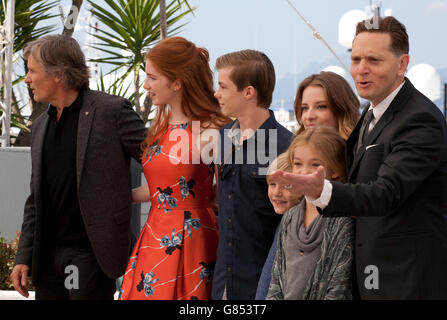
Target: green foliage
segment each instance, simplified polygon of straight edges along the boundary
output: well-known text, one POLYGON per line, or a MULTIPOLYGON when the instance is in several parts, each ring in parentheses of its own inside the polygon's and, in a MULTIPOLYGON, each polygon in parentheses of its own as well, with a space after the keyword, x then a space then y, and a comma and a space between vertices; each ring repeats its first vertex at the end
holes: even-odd
POLYGON ((116 74, 114 74, 113 80, 109 86, 106 85, 104 78, 105 77, 102 72, 102 69, 100 73, 99 81, 97 84, 97 90, 105 92, 109 94, 125 97, 129 97, 128 92, 130 85, 129 83, 126 88, 124 82, 126 78, 120 77, 116 74))
MULTIPOLYGON (((17 114, 11 113, 11 124, 10 124, 12 128, 14 127, 18 128, 27 132, 30 132, 30 129, 24 125, 23 126, 23 122, 27 120, 27 118, 17 114)), ((0 117, 2 116, 3 112, 4 111, 0 109, 0 117)), ((0 121, 0 131, 2 128, 2 124, 0 121)))
MULTIPOLYGON (((156 43, 160 38, 160 18, 158 10, 159 6, 159 0, 103 0, 109 7, 104 7, 94 3, 96 1, 88 0, 92 8, 92 14, 107 28, 100 28, 97 33, 92 34, 102 42, 97 46, 92 47, 105 53, 107 57, 91 61, 110 64, 117 66, 110 73, 116 72, 119 69, 125 67, 129 72, 134 69, 140 69, 144 71, 144 53, 148 48, 156 43), (121 50, 128 53, 119 52, 121 50)), ((167 7, 167 25, 171 36, 181 29, 185 24, 175 26, 179 20, 192 11, 185 11, 181 12, 182 4, 188 2, 184 1, 172 1, 167 7)))
MULTIPOLYGON (((57 6, 57 1, 39 0, 15 0, 15 15, 13 52, 17 53, 21 51, 27 43, 54 31, 56 27, 55 25, 48 25, 41 27, 37 26, 56 16, 57 15, 49 13, 57 6)), ((12 112, 11 117, 11 128, 17 128, 24 132, 28 132, 31 130, 25 125, 27 118, 21 115, 21 109, 24 109, 24 105, 17 113, 12 112)), ((0 5, 0 20, 4 21, 5 17, 5 13, 3 5, 0 5)), ((17 85, 25 79, 23 75, 13 82, 13 86, 17 85)), ((17 102, 13 96, 12 104, 18 105, 18 100, 17 102)), ((14 60, 14 64, 18 63, 14 60)))
MULTIPOLYGON (((15 16, 14 39, 14 52, 18 52, 25 46, 27 42, 34 40, 48 33, 54 32, 55 26, 51 25, 37 28, 38 23, 56 16, 49 14, 50 10, 56 7, 58 3, 55 1, 39 0, 15 0, 15 16)), ((0 17, 1 21, 4 21, 5 17, 4 7, 0 5, 0 17)))
MULTIPOLYGON (((144 53, 160 39, 160 25, 159 0, 104 0, 106 5, 99 5, 92 0, 88 0, 92 8, 92 13, 104 27, 91 34, 101 42, 97 45, 92 45, 92 47, 104 53, 106 57, 90 61, 104 63, 114 66, 108 74, 120 73, 123 80, 131 74, 134 80, 134 89, 128 92, 128 88, 124 89, 128 93, 127 97, 136 107, 136 111, 140 113, 139 97, 143 93, 135 88, 141 88, 139 76, 139 72, 144 70, 144 53)), ((178 24, 181 19, 193 11, 186 0, 174 0, 167 5, 166 11, 168 35, 173 36, 186 24, 178 24), (184 5, 188 6, 188 10, 182 10, 184 5)), ((122 80, 117 79, 113 85, 123 85, 122 80)))
POLYGON ((9 279, 9 277, 13 269, 14 264, 14 260, 17 250, 19 236, 19 232, 16 237, 12 242, 8 242, 2 237, 0 237, 0 290, 13 290, 13 285, 9 279))

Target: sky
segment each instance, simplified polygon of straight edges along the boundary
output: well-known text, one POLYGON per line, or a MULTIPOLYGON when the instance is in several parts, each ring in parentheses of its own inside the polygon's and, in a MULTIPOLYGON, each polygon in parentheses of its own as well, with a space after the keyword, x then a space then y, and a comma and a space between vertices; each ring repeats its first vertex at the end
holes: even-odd
MULTIPOLYGON (((211 67, 214 68, 216 58, 225 53, 245 49, 254 49, 262 51, 268 55, 275 66, 277 82, 293 80, 291 86, 296 87, 306 73, 318 72, 327 65, 340 65, 334 57, 321 41, 314 39, 311 31, 291 7, 286 0, 189 0, 190 5, 196 8, 194 15, 190 15, 184 19, 189 22, 180 33, 178 34, 209 50, 211 67), (298 75, 302 78, 297 78, 290 75, 298 75)), ((447 0, 382 0, 382 13, 387 9, 391 9, 393 15, 406 26, 410 39, 410 67, 423 63, 432 65, 437 69, 447 69, 447 41, 444 33, 447 29, 447 0)), ((355 9, 364 10, 370 4, 376 5, 379 0, 314 0, 310 1, 298 0, 290 0, 298 10, 316 29, 349 68, 349 54, 346 48, 338 43, 338 22, 347 11, 355 9)), ((78 26, 74 35, 81 43, 84 39, 84 30, 78 26)), ((64 0, 65 13, 72 1, 64 0)), ((85 13, 88 4, 85 0, 82 8, 85 13)))
MULTIPOLYGON (((196 8, 195 13, 184 19, 189 22, 179 35, 184 37, 209 50, 212 67, 217 57, 228 52, 245 49, 255 49, 265 52, 271 59, 275 67, 278 81, 288 73, 300 73, 313 63, 322 63, 334 58, 321 41, 314 39, 309 28, 292 9, 286 0, 189 0, 190 5, 196 8)), ((392 9, 393 15, 406 25, 410 38, 410 48, 411 64, 427 63, 439 68, 447 68, 447 42, 444 32, 447 28, 447 0, 383 0, 382 9, 392 9)), ((377 4, 378 0, 314 0, 310 1, 290 0, 293 4, 308 21, 316 28, 338 55, 347 55, 346 49, 338 43, 338 23, 343 14, 350 10, 357 9, 364 10, 370 3, 377 4)), ((74 37, 82 39, 83 29, 78 26, 74 37)), ((85 0, 83 6, 84 12, 88 4, 85 0)), ((65 0, 64 5, 72 2, 65 0)))
MULTIPOLYGON (((278 80, 288 73, 300 73, 313 63, 322 63, 334 58, 321 41, 314 39, 310 30, 285 0, 189 0, 192 6, 197 7, 195 16, 189 18, 190 22, 181 35, 210 50, 212 65, 217 57, 225 53, 248 48, 263 51, 270 57, 275 66, 278 80)), ((410 48, 411 64, 427 63, 439 68, 447 68, 447 43, 445 33, 447 29, 447 0, 428 1, 424 0, 390 0, 382 2, 382 9, 391 9, 394 16, 406 25, 410 38, 410 48)), ((310 1, 290 0, 300 12, 319 32, 338 55, 347 55, 346 49, 338 43, 338 23, 343 14, 352 9, 364 10, 371 1, 374 5, 379 1, 359 0, 314 0, 310 1)))

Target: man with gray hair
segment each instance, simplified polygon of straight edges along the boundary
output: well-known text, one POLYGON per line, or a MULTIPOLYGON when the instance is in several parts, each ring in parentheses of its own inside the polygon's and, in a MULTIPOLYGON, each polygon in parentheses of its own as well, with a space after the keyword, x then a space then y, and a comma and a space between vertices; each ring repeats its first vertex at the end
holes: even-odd
POLYGON ((112 299, 116 290, 115 279, 124 273, 129 253, 129 222, 131 214, 131 197, 129 171, 131 157, 140 160, 140 146, 145 134, 145 124, 134 111, 128 100, 89 89, 89 71, 79 44, 73 38, 62 35, 49 35, 29 43, 23 52, 29 69, 24 82, 29 85, 35 101, 49 103, 48 110, 33 122, 31 138, 32 171, 29 196, 25 204, 23 224, 11 279, 17 291, 27 297, 28 293, 26 287, 29 273, 31 273, 37 300, 50 299, 112 299))

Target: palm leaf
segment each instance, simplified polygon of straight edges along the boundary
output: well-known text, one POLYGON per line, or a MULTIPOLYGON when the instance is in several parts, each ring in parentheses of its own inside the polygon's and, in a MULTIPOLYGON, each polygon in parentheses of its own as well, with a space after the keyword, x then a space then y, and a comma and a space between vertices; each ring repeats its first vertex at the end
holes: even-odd
MULTIPOLYGON (((114 66, 107 74, 120 72, 126 76, 133 72, 135 78, 136 73, 144 69, 144 56, 143 52, 160 40, 160 25, 159 0, 104 0, 104 5, 97 5, 94 0, 87 0, 92 8, 91 12, 99 21, 104 27, 101 28, 90 34, 100 41, 96 44, 89 46, 101 52, 106 56, 95 59, 91 59, 92 62, 102 63, 114 66), (118 51, 123 49, 131 54, 128 55, 118 51)), ((179 24, 180 20, 184 19, 188 14, 194 11, 185 0, 173 0, 167 6, 166 11, 168 31, 168 35, 172 35, 180 31, 187 23, 179 24), (185 3, 189 9, 188 11, 181 10, 185 3)), ((126 91, 130 96, 125 97, 136 103, 140 103, 133 100, 135 96, 140 95, 138 91, 131 93, 126 91)), ((134 87, 142 88, 140 83, 134 83, 134 87)))
MULTIPOLYGON (((14 40, 13 51, 15 53, 20 52, 27 43, 55 30, 56 26, 52 24, 40 27, 41 24, 57 15, 50 12, 57 6, 57 1, 37 0, 15 0, 14 40)), ((11 113, 11 128, 18 128, 26 132, 30 132, 29 128, 24 125, 28 120, 28 117, 24 117, 19 114, 11 113)), ((1 21, 4 21, 5 17, 4 7, 0 4, 0 17, 1 21)), ((20 76, 19 78, 13 81, 12 85, 15 86, 22 82, 25 76, 20 76)), ((22 106, 19 110, 23 110, 26 106, 22 106)), ((18 101, 13 101, 13 103, 18 103, 18 101)))
MULTIPOLYGON (((55 8, 57 4, 56 1, 34 0, 15 0, 15 25, 14 32, 15 36, 14 41, 14 52, 20 51, 24 46, 28 42, 36 39, 47 33, 54 31, 56 26, 54 25, 50 25, 38 28, 37 25, 42 22, 57 16, 54 14, 50 14, 51 9, 55 8)), ((0 18, 3 22, 5 16, 2 5, 0 8, 0 18)))

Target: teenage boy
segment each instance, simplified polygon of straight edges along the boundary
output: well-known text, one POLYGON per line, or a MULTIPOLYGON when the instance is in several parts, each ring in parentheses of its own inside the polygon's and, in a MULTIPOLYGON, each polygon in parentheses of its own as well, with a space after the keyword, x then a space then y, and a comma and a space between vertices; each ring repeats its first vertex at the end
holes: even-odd
POLYGON ((269 109, 275 84, 275 73, 273 65, 267 56, 261 52, 250 50, 244 50, 227 54, 218 58, 216 64, 218 72, 218 89, 215 96, 218 100, 224 114, 236 120, 220 129, 220 148, 218 168, 219 173, 218 186, 218 200, 219 210, 218 219, 220 235, 217 260, 214 275, 212 295, 214 299, 244 300, 254 299, 259 278, 274 237, 275 230, 281 217, 276 215, 267 195, 266 170, 272 160, 278 155, 286 151, 293 134, 277 122, 272 111, 269 109))

